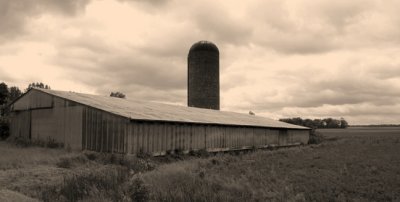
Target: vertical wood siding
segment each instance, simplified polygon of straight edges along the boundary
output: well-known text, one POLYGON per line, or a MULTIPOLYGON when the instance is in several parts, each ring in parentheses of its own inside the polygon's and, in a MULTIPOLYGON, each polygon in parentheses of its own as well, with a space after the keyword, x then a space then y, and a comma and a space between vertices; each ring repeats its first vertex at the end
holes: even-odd
POLYGON ((70 147, 75 150, 79 150, 83 148, 81 146, 82 132, 82 114, 83 106, 73 106, 75 107, 61 108, 48 108, 36 109, 14 112, 12 116, 11 131, 11 137, 23 137, 35 140, 40 140, 47 141, 51 139, 70 147))
POLYGON ((30 138, 31 132, 30 134, 31 128, 31 111, 18 111, 20 112, 15 112, 11 113, 11 118, 10 131, 11 137, 19 137, 31 139, 30 138))
POLYGON ((132 141, 131 137, 128 138, 128 126, 129 122, 128 119, 124 118, 114 115, 95 109, 89 107, 85 107, 83 111, 82 120, 83 125, 82 130, 82 149, 83 149, 101 152, 124 153, 128 153, 128 148, 134 148, 134 145, 129 144, 128 140, 132 141))
POLYGON ((294 144, 306 144, 308 140, 309 130, 288 130, 246 127, 224 126, 181 123, 157 122, 133 121, 122 125, 127 126, 127 131, 119 134, 126 134, 127 145, 125 150, 118 150, 131 154, 142 152, 156 154, 164 154, 169 151, 180 150, 187 151, 205 149, 210 151, 221 150, 241 149, 254 147, 259 148, 270 146, 282 146, 294 144))

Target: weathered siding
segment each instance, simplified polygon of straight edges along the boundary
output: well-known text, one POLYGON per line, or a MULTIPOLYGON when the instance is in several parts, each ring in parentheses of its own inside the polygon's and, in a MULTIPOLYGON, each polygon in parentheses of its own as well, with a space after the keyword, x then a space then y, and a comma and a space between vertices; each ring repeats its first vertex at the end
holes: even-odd
POLYGON ((76 107, 60 108, 38 109, 15 112, 12 119, 11 136, 17 137, 20 136, 35 140, 42 140, 46 141, 51 139, 70 147, 73 149, 78 150, 82 149, 81 137, 82 135, 82 106, 74 106, 76 107))
POLYGON ((141 152, 157 154, 163 154, 168 151, 179 150, 187 151, 205 149, 209 151, 214 151, 238 149, 251 148, 260 148, 268 146, 284 146, 294 144, 306 144, 308 140, 309 131, 305 130, 288 130, 248 127, 225 126, 177 123, 161 122, 131 121, 128 125, 126 135, 127 144, 125 152, 132 154, 141 152))
POLYGON ((47 94, 42 92, 34 91, 30 91, 26 94, 20 99, 12 105, 11 109, 15 111, 42 108, 51 108, 53 105, 53 96, 47 94))
POLYGON ((11 132, 11 136, 16 137, 23 137, 35 140, 42 140, 46 141, 51 139, 77 150, 82 149, 82 114, 83 106, 42 92, 36 91, 30 91, 11 106, 12 111, 11 132))
POLYGON ((40 139, 44 140, 50 138, 54 139, 58 142, 64 142, 64 137, 62 133, 60 133, 63 129, 58 127, 63 125, 63 123, 59 123, 59 118, 63 118, 62 114, 58 113, 54 113, 54 109, 41 109, 39 110, 32 110, 31 113, 31 129, 32 139, 40 139), (60 132, 57 130, 61 130, 60 132))
POLYGON ((128 119, 124 118, 114 115, 98 110, 89 107, 85 107, 83 111, 83 116, 82 121, 83 125, 82 130, 82 149, 91 150, 101 152, 126 153, 128 144, 127 139, 127 127, 129 122, 128 119))
POLYGON ((72 107, 68 107, 63 109, 65 110, 64 117, 64 125, 63 129, 64 133, 64 139, 65 137, 64 143, 65 145, 69 145, 72 149, 82 149, 82 121, 83 107, 81 106, 76 106, 72 107))
POLYGON ((31 139, 31 111, 19 111, 17 112, 12 112, 11 115, 10 133, 12 137, 19 137, 31 139))

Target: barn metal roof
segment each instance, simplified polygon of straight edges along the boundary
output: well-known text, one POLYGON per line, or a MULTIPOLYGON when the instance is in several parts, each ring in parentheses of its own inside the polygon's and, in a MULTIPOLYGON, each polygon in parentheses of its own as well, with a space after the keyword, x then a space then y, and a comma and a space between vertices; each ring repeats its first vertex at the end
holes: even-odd
POLYGON ((254 126, 259 127, 279 128, 298 129, 310 129, 308 128, 286 123, 263 117, 233 112, 197 108, 152 102, 129 99, 124 99, 107 96, 94 95, 63 91, 34 88, 33 90, 36 90, 85 105, 102 110, 134 120, 163 121, 177 122, 198 123, 212 124, 229 125, 254 126))

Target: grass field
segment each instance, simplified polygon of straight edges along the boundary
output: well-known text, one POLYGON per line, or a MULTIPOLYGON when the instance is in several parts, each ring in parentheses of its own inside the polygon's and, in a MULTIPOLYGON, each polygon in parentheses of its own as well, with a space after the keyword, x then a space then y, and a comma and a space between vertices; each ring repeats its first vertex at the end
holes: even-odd
POLYGON ((393 127, 381 128, 358 128, 317 130, 325 136, 323 144, 281 149, 272 151, 262 150, 244 153, 229 153, 206 156, 177 156, 158 158, 141 158, 89 153, 69 153, 63 150, 32 147, 20 148, 0 141, 0 152, 5 155, 0 156, 0 200, 29 201, 39 200, 56 201, 74 201, 78 200, 89 201, 148 201, 317 201, 400 201, 400 128, 393 127))

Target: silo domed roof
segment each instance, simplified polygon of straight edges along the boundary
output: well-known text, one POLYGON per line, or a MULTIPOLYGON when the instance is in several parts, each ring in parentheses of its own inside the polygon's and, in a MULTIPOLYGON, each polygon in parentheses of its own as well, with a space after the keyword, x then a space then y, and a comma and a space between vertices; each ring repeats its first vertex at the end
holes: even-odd
POLYGON ((204 41, 200 41, 192 45, 189 51, 190 54, 190 52, 199 51, 214 51, 219 53, 219 51, 217 47, 214 43, 208 41, 202 40, 204 41))

